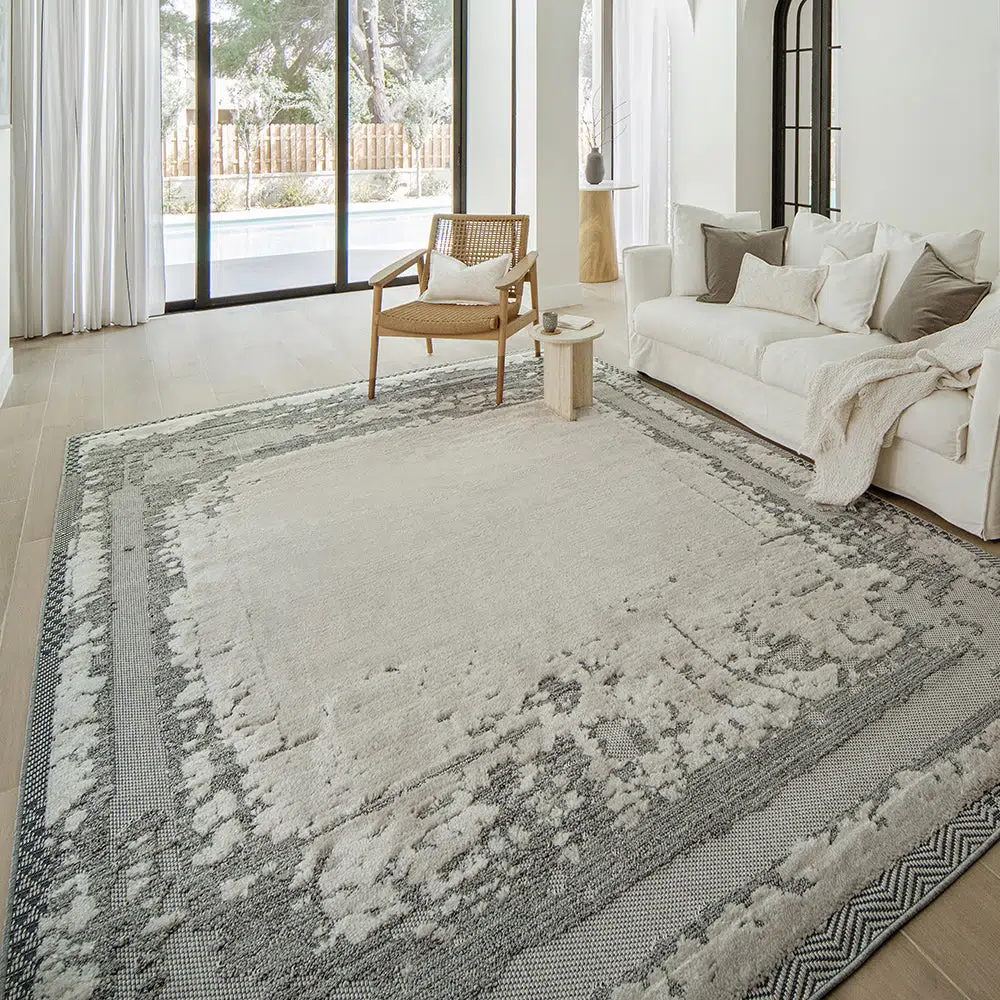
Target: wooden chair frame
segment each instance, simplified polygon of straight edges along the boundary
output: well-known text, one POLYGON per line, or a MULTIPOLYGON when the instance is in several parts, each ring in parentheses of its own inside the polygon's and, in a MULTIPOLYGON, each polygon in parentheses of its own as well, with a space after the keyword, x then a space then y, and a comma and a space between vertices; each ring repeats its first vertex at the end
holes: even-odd
MULTIPOLYGON (((373 290, 373 311, 368 392, 369 399, 375 398, 379 340, 385 336, 425 340, 427 354, 433 354, 433 339, 495 341, 497 345, 496 405, 503 401, 506 348, 507 340, 521 330, 539 322, 537 254, 527 252, 529 217, 521 215, 499 216, 438 214, 433 217, 428 248, 409 254, 375 274, 369 282, 373 290), (512 258, 512 268, 497 287, 497 327, 486 332, 468 333, 452 333, 444 326, 430 325, 419 332, 393 329, 383 317, 382 303, 384 287, 414 266, 417 270, 421 295, 428 289, 430 255, 434 249, 472 265, 509 253, 512 258), (520 314, 525 283, 530 287, 532 309, 520 314)), ((540 344, 535 342, 535 355, 540 357, 540 344)))

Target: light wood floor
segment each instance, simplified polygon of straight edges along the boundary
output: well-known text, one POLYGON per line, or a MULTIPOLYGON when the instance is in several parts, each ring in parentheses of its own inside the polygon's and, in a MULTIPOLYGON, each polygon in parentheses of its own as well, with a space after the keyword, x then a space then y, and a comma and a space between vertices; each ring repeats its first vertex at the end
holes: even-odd
MULTIPOLYGON (((367 370, 369 293, 358 293, 165 317, 137 330, 111 330, 74 337, 53 337, 15 344, 15 382, 0 412, 0 608, 6 608, 0 640, 0 913, 5 910, 23 739, 34 660, 36 636, 65 441, 71 435, 361 379, 367 370)), ((887 944, 865 967, 833 995, 839 1000, 1000 1000, 1000 850, 996 848, 887 944)), ((381 347, 380 374, 495 354, 491 345, 438 342, 434 358, 427 358, 419 342, 388 340, 381 347)), ((627 363, 620 285, 590 291, 582 311, 598 318, 609 330, 596 346, 598 355, 622 367, 627 363)), ((529 339, 523 334, 512 340, 509 350, 528 349, 529 339)))

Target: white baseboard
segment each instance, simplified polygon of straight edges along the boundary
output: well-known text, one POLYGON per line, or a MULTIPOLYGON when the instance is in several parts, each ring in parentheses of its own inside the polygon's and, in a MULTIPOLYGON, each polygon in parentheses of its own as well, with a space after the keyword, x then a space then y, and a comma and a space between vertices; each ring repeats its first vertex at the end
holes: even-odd
POLYGON ((0 403, 3 402, 12 383, 13 377, 13 351, 8 344, 0 362, 0 403))
POLYGON ((580 305, 583 301, 583 290, 580 283, 557 286, 548 286, 542 285, 540 289, 540 301, 542 310, 551 310, 580 305))

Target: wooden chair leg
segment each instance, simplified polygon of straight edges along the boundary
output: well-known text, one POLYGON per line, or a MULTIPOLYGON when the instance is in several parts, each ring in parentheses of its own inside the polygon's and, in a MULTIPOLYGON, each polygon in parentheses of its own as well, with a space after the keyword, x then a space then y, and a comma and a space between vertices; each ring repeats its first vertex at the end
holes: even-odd
POLYGON ((502 330, 498 339, 497 383, 496 392, 496 406, 502 405, 503 400, 505 367, 506 331, 502 330))
POLYGON ((379 339, 378 329, 379 325, 379 315, 381 311, 382 293, 381 287, 376 287, 374 291, 369 373, 368 392, 369 401, 375 399, 375 393, 379 339))
POLYGON ((433 344, 431 338, 426 338, 426 349, 428 355, 433 355, 433 344))
POLYGON ((536 358, 541 358, 541 343, 535 339, 534 344, 534 353, 536 358))
POLYGON ((370 356, 368 391, 368 396, 369 400, 373 400, 375 395, 377 364, 379 340, 377 331, 377 327, 374 327, 372 334, 370 356))

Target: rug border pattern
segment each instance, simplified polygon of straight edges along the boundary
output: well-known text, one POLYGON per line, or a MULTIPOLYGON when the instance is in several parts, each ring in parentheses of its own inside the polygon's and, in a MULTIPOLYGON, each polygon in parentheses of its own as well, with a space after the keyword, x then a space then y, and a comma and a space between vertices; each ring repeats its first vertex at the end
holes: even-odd
MULTIPOLYGON (((918 848, 906 854, 828 918, 824 926, 807 937, 760 984, 747 993, 746 1000, 822 1000, 852 975, 889 939, 944 892, 1000 842, 1000 789, 999 785, 940 828, 918 848)), ((72 529, 81 513, 81 474, 72 467, 85 440, 108 434, 166 424, 184 418, 175 416, 156 421, 74 436, 66 442, 43 600, 39 615, 38 642, 28 710, 0 959, 0 998, 27 995, 9 991, 30 986, 31 980, 14 981, 10 961, 15 925, 19 942, 36 935, 41 913, 24 898, 18 901, 18 885, 35 880, 41 873, 39 850, 24 851, 22 832, 39 828, 44 819, 48 756, 46 750, 51 741, 56 660, 65 626, 59 608, 66 590, 65 569, 72 529)), ((492 372, 493 362, 486 360, 423 368, 383 379, 385 395, 391 399, 392 391, 447 374, 492 372)), ((364 391, 367 383, 361 380, 350 384, 198 412, 197 416, 286 404, 293 400, 364 391)), ((982 557, 985 550, 875 493, 868 493, 865 502, 888 506, 914 525, 982 557)), ((790 462, 809 467, 807 460, 739 425, 725 422, 728 431, 774 447, 790 462)), ((635 376, 595 359, 595 383, 607 375, 635 376)), ((676 404, 719 421, 717 415, 671 393, 665 395, 676 404)), ((511 367, 533 361, 529 353, 508 358, 511 367)), ((649 392, 665 393, 658 386, 639 382, 649 392)))

